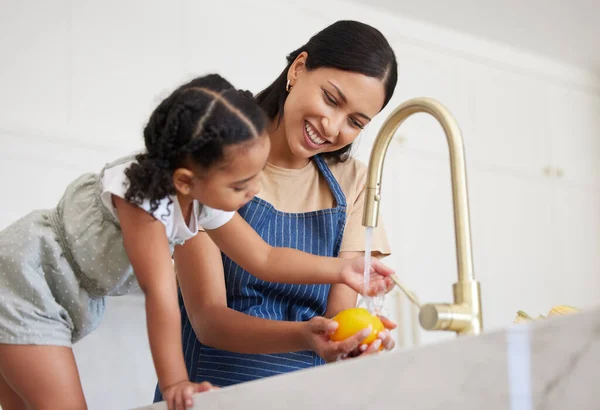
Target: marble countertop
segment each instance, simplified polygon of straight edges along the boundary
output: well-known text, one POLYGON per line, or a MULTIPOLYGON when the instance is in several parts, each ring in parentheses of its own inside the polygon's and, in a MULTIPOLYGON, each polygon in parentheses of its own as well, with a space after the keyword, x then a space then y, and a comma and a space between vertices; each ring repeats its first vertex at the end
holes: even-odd
MULTIPOLYGON (((535 410, 600 410, 600 393, 594 389, 600 364, 600 310, 594 310, 533 323, 515 325, 501 331, 488 333, 475 337, 462 337, 448 342, 402 351, 396 351, 332 364, 242 384, 194 396, 194 410, 281 409, 312 409, 369 410, 373 409, 448 410, 535 410)), ((135 410, 168 410, 163 402, 135 410)))

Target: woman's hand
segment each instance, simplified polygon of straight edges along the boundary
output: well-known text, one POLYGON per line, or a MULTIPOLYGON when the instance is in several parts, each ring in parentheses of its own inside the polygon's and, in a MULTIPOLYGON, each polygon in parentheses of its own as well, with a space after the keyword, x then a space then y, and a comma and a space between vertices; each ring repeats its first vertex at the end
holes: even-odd
POLYGON ((370 328, 363 329, 352 336, 340 342, 335 342, 330 340, 330 336, 334 333, 338 326, 338 322, 322 317, 314 317, 306 323, 305 337, 312 350, 315 352, 327 362, 332 362, 344 359, 350 355, 353 351, 357 351, 360 347, 361 343, 371 332, 370 328))
POLYGON ((346 358, 351 358, 380 352, 380 347, 387 351, 392 350, 395 346, 395 342, 392 337, 390 331, 396 328, 397 326, 394 322, 383 316, 379 316, 385 328, 386 329, 377 335, 377 339, 370 344, 362 344, 348 354, 346 358))
POLYGON ((336 321, 322 317, 315 317, 306 323, 306 330, 305 335, 313 351, 314 351, 327 362, 332 362, 360 356, 368 355, 381 352, 380 347, 387 351, 391 350, 395 347, 395 343, 389 332, 397 327, 395 323, 383 316, 379 316, 386 329, 379 333, 376 340, 369 344, 362 344, 362 341, 371 334, 371 330, 368 328, 362 330, 342 341, 336 342, 330 340, 330 336, 334 333, 338 326, 336 321))

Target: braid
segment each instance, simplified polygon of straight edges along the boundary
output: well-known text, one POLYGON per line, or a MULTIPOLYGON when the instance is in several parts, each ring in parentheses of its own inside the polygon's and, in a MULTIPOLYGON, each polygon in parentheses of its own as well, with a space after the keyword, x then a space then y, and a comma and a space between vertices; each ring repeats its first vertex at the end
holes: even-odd
POLYGON ((191 161, 202 169, 206 169, 223 159, 225 146, 245 142, 261 135, 266 126, 266 117, 249 92, 240 92, 219 75, 214 74, 198 78, 180 87, 158 105, 144 129, 145 153, 136 156, 136 161, 126 170, 129 186, 125 196, 126 200, 137 204, 149 199, 152 213, 156 210, 160 201, 176 193, 173 181, 173 172, 187 161, 191 161))

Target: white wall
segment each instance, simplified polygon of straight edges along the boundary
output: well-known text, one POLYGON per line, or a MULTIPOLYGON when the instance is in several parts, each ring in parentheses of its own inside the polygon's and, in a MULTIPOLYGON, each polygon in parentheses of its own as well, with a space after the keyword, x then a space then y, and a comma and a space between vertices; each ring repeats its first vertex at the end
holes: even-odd
MULTIPOLYGON (((97 170, 107 161, 141 146, 141 128, 156 103, 173 87, 194 75, 217 71, 239 86, 256 92, 269 83, 283 69, 285 55, 306 41, 309 36, 337 19, 352 18, 376 25, 389 39, 398 55, 400 79, 392 104, 362 135, 357 154, 366 161, 371 143, 386 115, 405 99, 426 95, 440 100, 454 113, 464 133, 468 166, 475 272, 482 286, 485 327, 490 330, 509 325, 520 308, 536 315, 564 303, 586 308, 600 302, 600 81, 582 70, 491 43, 352 4, 308 0, 294 5, 286 1, 224 2, 218 5, 186 0, 166 2, 134 0, 33 2, 1 0, 0 35, 0 180, 5 200, 0 210, 0 228, 31 209, 54 206, 67 182, 82 172, 97 170)), ((451 300, 451 285, 456 279, 455 257, 448 156, 444 136, 433 119, 420 115, 410 119, 399 131, 400 137, 390 148, 384 176, 383 215, 395 255, 386 260, 423 302, 451 300)), ((75 348, 90 409, 129 408, 151 402, 155 378, 145 334, 143 301, 137 296, 110 299, 109 311, 100 330, 75 348)), ((427 343, 453 337, 449 334, 422 332, 421 339, 427 343)))

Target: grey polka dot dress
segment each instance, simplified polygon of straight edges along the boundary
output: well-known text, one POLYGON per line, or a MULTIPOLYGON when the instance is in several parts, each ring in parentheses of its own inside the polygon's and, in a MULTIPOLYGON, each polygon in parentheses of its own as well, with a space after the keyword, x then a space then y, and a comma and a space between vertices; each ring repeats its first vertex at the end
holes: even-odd
MULTIPOLYGON (((99 174, 84 174, 69 184, 56 209, 35 211, 18 220, 0 232, 0 343, 70 346, 88 334, 98 326, 105 309, 105 297, 126 294, 138 288, 129 259, 125 251, 118 221, 100 201, 102 175, 107 168, 132 159, 128 157, 109 165, 99 174)), ((171 252, 174 246, 171 242, 171 252)))

